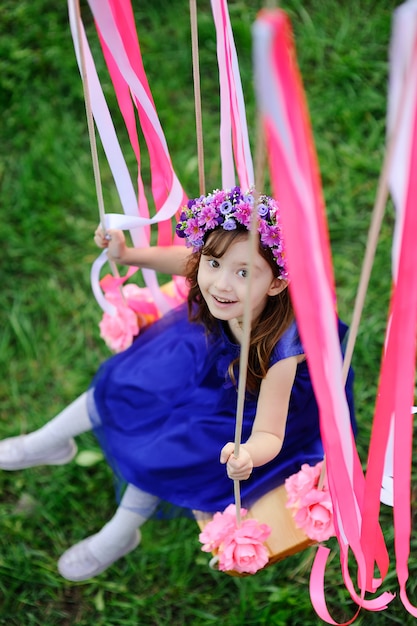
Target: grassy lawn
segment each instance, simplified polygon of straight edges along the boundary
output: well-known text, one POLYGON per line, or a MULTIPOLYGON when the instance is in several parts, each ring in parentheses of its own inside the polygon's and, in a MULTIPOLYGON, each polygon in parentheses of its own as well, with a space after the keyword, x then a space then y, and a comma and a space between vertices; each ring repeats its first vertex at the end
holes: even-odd
MULTIPOLYGON (((87 387, 100 362, 110 355, 97 330, 101 313, 90 290, 89 271, 97 252, 92 239, 98 215, 81 84, 70 37, 66 3, 49 0, 3 0, 0 7, 0 202, 2 233, 0 312, 0 438, 38 428, 87 387)), ((0 624, 19 626, 142 626, 223 625, 313 626, 320 623, 311 606, 307 585, 314 552, 312 548, 252 577, 237 579, 208 569, 207 556, 199 550, 197 525, 190 519, 154 520, 144 525, 142 546, 90 583, 67 583, 57 573, 56 560, 67 547, 99 529, 115 510, 111 473, 103 461, 85 468, 76 463, 63 467, 0 473, 0 624)), ((283 0, 280 4, 291 17, 315 135, 325 195, 341 317, 350 322, 384 150, 388 51, 392 11, 400 2, 369 0, 283 0)), ((198 185, 188 8, 186 0, 133 1, 145 67, 178 176, 190 196, 198 195, 198 185)), ((353 361, 356 372, 356 401, 360 432, 357 447, 365 464, 378 379, 390 288, 390 252, 394 215, 389 203, 384 221, 353 361)), ((198 2, 207 190, 220 185, 218 91, 214 33, 209 0, 198 2)), ((262 2, 236 0, 229 3, 247 101, 249 127, 254 138, 255 118, 251 68, 251 24, 262 2)), ((342 582, 335 543, 329 542, 333 550, 326 581, 330 609, 336 620, 346 621, 355 611, 342 582)), ((384 614, 362 613, 356 624, 415 623, 397 599, 384 614)), ((114 111, 114 98, 104 68, 88 7, 81 3, 105 93, 114 111)), ((119 202, 104 157, 100 157, 106 210, 119 211, 119 202)), ((392 552, 391 511, 384 508, 380 519, 392 552)), ((79 438, 80 450, 99 451, 93 437, 89 433, 79 438)), ((415 598, 416 560, 410 559, 410 596, 415 598)), ((115 121, 123 146, 128 145, 121 121, 115 110, 115 121)), ((393 566, 384 589, 398 590, 393 566)), ((134 178, 134 157, 127 148, 125 153, 134 178)), ((147 167, 143 146, 145 180, 147 167)))

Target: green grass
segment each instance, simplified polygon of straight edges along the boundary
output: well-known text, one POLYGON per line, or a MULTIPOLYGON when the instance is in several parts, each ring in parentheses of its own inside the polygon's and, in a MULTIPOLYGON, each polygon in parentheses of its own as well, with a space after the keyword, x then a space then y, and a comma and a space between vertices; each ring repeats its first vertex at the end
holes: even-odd
MULTIPOLYGON (((47 0, 4 0, 0 7, 0 209, 2 217, 2 252, 0 304, 0 437, 25 432, 40 426, 87 387, 100 362, 109 354, 98 334, 99 309, 90 291, 89 270, 97 252, 91 239, 98 216, 81 85, 74 58, 65 4, 47 0)), ((71 465, 0 474, 2 501, 0 512, 0 625, 41 626, 225 625, 311 626, 321 623, 310 606, 308 582, 314 549, 310 549, 254 576, 240 580, 207 569, 207 556, 199 550, 197 526, 191 519, 152 521, 143 527, 143 546, 90 583, 71 584, 58 577, 55 560, 70 544, 96 531, 115 509, 110 471, 102 462, 87 468, 71 465)), ((384 150, 388 48, 391 14, 398 1, 354 0, 348 4, 335 0, 287 0, 280 5, 289 12, 295 33, 299 61, 307 93, 323 181, 341 317, 350 322, 384 150)), ((134 2, 144 62, 177 173, 189 196, 198 194, 189 26, 186 0, 134 2)), ((360 425, 358 449, 365 464, 390 293, 390 251, 394 211, 387 207, 354 357, 357 413, 360 425)), ((220 185, 218 134, 218 93, 214 33, 208 0, 198 2, 207 189, 220 185)), ((249 127, 254 141, 255 116, 251 73, 250 26, 261 2, 237 0, 229 3, 248 106, 249 127)), ((326 580, 330 611, 341 622, 355 613, 342 582, 335 543, 328 542, 334 549, 326 580)), ((357 624, 415 623, 398 600, 383 614, 362 613, 357 624)), ((110 106, 115 102, 102 63, 86 3, 81 4, 110 106)), ((100 155, 106 210, 119 210, 119 202, 106 164, 100 155)), ((409 594, 416 599, 416 541, 413 537, 409 594)), ((391 511, 383 509, 381 521, 392 553, 391 511)), ((79 440, 81 450, 98 450, 92 435, 84 435, 79 440)), ((124 147, 127 137, 116 111, 115 122, 124 147)), ((384 588, 398 589, 393 570, 384 588)), ((125 154, 134 176, 134 159, 128 147, 125 154)), ((147 165, 143 148, 145 179, 147 165)))

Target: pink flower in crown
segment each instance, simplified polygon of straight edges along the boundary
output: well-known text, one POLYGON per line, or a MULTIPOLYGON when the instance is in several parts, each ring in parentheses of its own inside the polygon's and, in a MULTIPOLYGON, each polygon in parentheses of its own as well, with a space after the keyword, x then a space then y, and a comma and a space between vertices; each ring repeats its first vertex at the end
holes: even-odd
POLYGON ((224 201, 225 201, 227 197, 227 193, 226 190, 216 190, 218 191, 215 191, 211 194, 209 194, 207 200, 213 204, 216 208, 219 208, 224 201))
POLYGON ((200 227, 199 221, 197 217, 193 217, 188 220, 188 222, 187 226, 185 230, 186 235, 190 238, 191 241, 196 240, 200 238, 204 235, 204 232, 200 227))
POLYGON ((264 245, 269 247, 282 245, 282 239, 281 230, 278 225, 268 225, 265 221, 261 221, 259 230, 261 235, 261 241, 264 245))
POLYGON ((241 526, 236 529, 234 533, 226 537, 219 555, 219 569, 222 571, 235 571, 241 573, 246 573, 253 574, 266 565, 269 559, 268 551, 263 542, 270 536, 271 529, 265 524, 259 524, 255 519, 249 519, 241 522, 241 526))
MULTIPOLYGON (((199 536, 200 542, 204 544, 201 549, 206 552, 210 552, 219 548, 227 536, 233 533, 237 529, 236 510, 236 506, 232 503, 222 513, 220 512, 215 513, 212 519, 205 527, 199 536)), ((241 515, 244 516, 248 512, 244 509, 241 509, 241 515)))
POLYGON ((288 496, 287 507, 292 507, 297 506, 301 499, 310 491, 317 486, 321 471, 322 465, 322 461, 312 467, 306 463, 302 465, 300 471, 292 475, 285 480, 285 486, 288 496))
POLYGON ((212 229, 216 228, 219 224, 218 219, 219 215, 218 211, 214 205, 207 205, 202 208, 200 213, 198 217, 198 224, 202 227, 208 229, 212 229))
POLYGON ((235 210, 235 217, 239 223, 240 223, 248 229, 251 223, 251 219, 252 205, 248 202, 244 203, 241 203, 239 207, 235 210))
POLYGON ((324 541, 335 535, 333 519, 333 507, 329 491, 321 489, 313 489, 303 496, 299 510, 296 513, 294 519, 297 526, 304 529, 307 536, 316 541, 324 541))
MULTIPOLYGON (((278 266, 282 267, 282 268, 286 268, 286 260, 285 253, 281 250, 278 248, 273 248, 272 251, 273 256, 278 266)), ((284 269, 281 274, 281 278, 286 279, 288 279, 288 270, 284 269)))

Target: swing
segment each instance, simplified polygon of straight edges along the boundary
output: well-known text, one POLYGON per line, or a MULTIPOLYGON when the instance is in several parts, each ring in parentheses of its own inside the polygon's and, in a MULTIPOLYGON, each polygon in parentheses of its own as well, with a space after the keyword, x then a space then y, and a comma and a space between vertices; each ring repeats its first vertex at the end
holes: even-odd
MULTIPOLYGON (((245 517, 263 523, 267 523, 271 530, 270 534, 264 543, 268 553, 268 565, 278 562, 317 543, 310 538, 303 529, 296 526, 293 514, 287 506, 287 493, 284 485, 280 485, 267 493, 251 506, 245 517)), ((198 58, 197 14, 195 0, 190 0, 191 31, 196 121, 200 193, 205 193, 203 144, 202 135, 201 112, 198 58)), ((76 4, 76 16, 77 34, 80 50, 80 62, 85 93, 86 108, 99 207, 100 220, 104 227, 105 217, 103 205, 94 136, 93 124, 84 54, 81 43, 83 39, 80 27, 81 20, 78 8, 76 4)), ((217 6, 217 21, 223 7, 223 22, 216 25, 218 37, 222 26, 224 30, 224 46, 231 48, 230 58, 225 54, 225 63, 229 63, 228 71, 233 75, 232 67, 235 57, 234 44, 228 19, 227 4, 222 1, 222 7, 217 6)), ((249 160, 246 154, 246 162, 240 165, 240 176, 249 188, 252 177, 249 160)), ((263 165, 263 142, 259 141, 257 160, 257 180, 261 182, 263 165)), ((202 532, 211 520, 211 516, 196 512, 195 518, 199 527, 202 532)), ((244 386, 247 378, 240 375, 239 386, 239 402, 243 408, 244 386)), ((239 486, 235 480, 235 498, 239 517, 240 505, 239 486)), ((243 333, 248 343, 249 334, 249 321, 244 319, 243 333)), ((229 85, 236 92, 240 87, 240 78, 234 75, 235 84, 229 85)), ((118 277, 117 268, 113 266, 112 271, 119 285, 124 281, 118 277)), ((243 358, 239 371, 245 371, 246 365, 243 358)), ((235 444, 237 454, 240 441, 238 433, 235 444)), ((237 133, 238 123, 233 119, 235 136, 237 133)), ((234 137, 237 142, 245 143, 243 137, 234 137)), ((241 118, 240 123, 243 128, 241 132, 245 134, 246 128, 241 118)), ((227 574, 240 575, 237 571, 231 570, 227 574)), ((246 152, 247 147, 240 150, 246 152)), ((242 345, 242 355, 244 350, 242 345)))
MULTIPOLYGON (((267 494, 256 503, 250 510, 248 514, 251 518, 255 519, 261 523, 265 520, 272 526, 272 531, 270 537, 266 543, 269 554, 268 565, 281 560, 304 549, 313 543, 302 530, 295 528, 294 521, 292 515, 286 506, 287 499, 284 486, 281 486, 267 494)), ((342 518, 344 512, 350 508, 354 510, 355 506, 354 498, 351 493, 347 493, 346 502, 343 502, 343 498, 337 503, 340 509, 342 518)), ((301 87, 296 74, 294 79, 297 84, 287 84, 290 90, 298 93, 298 97, 302 96, 301 87)), ((366 282, 368 278, 366 272, 362 272, 360 293, 363 294, 366 290, 366 282)), ((358 320, 358 313, 361 309, 362 303, 359 298, 356 300, 354 317, 356 323, 358 320)), ((310 150, 309 154, 311 160, 307 161, 312 171, 316 174, 317 172, 316 164, 310 150)), ((207 518, 197 516, 199 525, 202 530, 206 527, 209 521, 207 518)), ((304 131, 307 137, 310 135, 310 129, 305 126, 306 119, 305 115, 305 111, 301 111, 301 120, 304 124, 304 131)), ((317 241, 323 243, 323 231, 323 223, 318 226, 318 234, 317 241)), ((352 331, 354 325, 352 323, 350 338, 349 336, 350 345, 352 346, 356 328, 352 331)), ((318 193, 317 182, 316 178, 313 175, 313 192, 318 193)), ((259 174, 256 178, 257 186, 261 188, 261 177, 259 174)), ((348 366, 350 357, 347 350, 345 361, 345 367, 348 366)), ((357 459, 354 457, 353 464, 357 471, 357 459)), ((276 145, 272 145, 271 151, 275 149, 278 154, 278 149, 276 145)), ((244 376, 239 376, 239 385, 243 380, 244 376)), ((342 385, 342 381, 338 379, 338 389, 342 385)), ((258 154, 258 165, 263 159, 258 154)), ((246 332, 248 332, 249 324, 246 320, 246 332)), ((329 373, 334 376, 338 374, 337 370, 336 372, 329 373)), ((272 115, 268 120, 268 124, 273 119, 272 115)), ((257 171, 261 171, 262 167, 258 166, 257 171)), ((239 446, 239 440, 238 438, 235 445, 239 446)), ((238 498, 236 498, 237 509, 238 507, 238 498)), ((294 63, 294 57, 289 60, 294 63)), ((242 366, 240 371, 245 372, 242 366)), ((200 185, 202 179, 200 173, 200 185)), ((274 75, 270 72, 269 77, 274 75)), ((268 14, 265 19, 268 21, 268 14)), ((262 103, 265 109, 265 102, 262 103)), ((199 152, 199 157, 203 154, 199 152)), ((306 183, 302 179, 301 183, 306 183)), ((285 199, 283 198, 283 202, 285 205, 285 199)), ((264 92, 269 93, 268 89, 264 92)), ((263 151, 258 148, 260 153, 263 151)), ((311 150, 312 143, 309 147, 311 150)), ((195 73, 197 69, 194 67, 195 73)), ((329 270, 327 266, 326 272, 329 270)), ((244 352, 242 345, 242 353, 244 352)), ((317 248, 320 249, 320 244, 317 248)), ((239 397, 242 398, 242 393, 239 397)), ((286 95, 285 93, 280 95, 286 95)), ((228 573, 234 573, 233 571, 228 573)), ((268 99, 273 100, 273 98, 268 99)))

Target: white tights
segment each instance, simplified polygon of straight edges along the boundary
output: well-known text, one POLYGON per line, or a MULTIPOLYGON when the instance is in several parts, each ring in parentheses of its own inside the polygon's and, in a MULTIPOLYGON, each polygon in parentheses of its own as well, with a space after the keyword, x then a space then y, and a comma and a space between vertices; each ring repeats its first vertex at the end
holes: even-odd
POLYGON ((92 429, 92 425, 87 410, 87 393, 84 393, 79 397, 56 416, 39 429, 25 436, 25 448, 29 453, 36 454, 41 454, 45 449, 52 450, 61 446, 66 443, 69 439, 92 429))
MULTIPOLYGON (((142 491, 129 483, 127 487, 121 502, 114 515, 92 539, 89 545, 90 550, 98 560, 104 562, 108 560, 131 540, 133 534, 153 513, 159 502, 157 497, 142 491)), ((25 449, 29 452, 36 454, 49 449, 59 448, 71 438, 93 429, 87 410, 87 394, 84 393, 44 426, 25 437, 25 449)))
POLYGON ((127 487, 121 502, 113 517, 103 527, 98 533, 93 536, 89 544, 89 549, 100 562, 105 562, 109 560, 122 549, 129 544, 135 531, 142 526, 145 521, 151 516, 158 504, 159 500, 157 497, 142 491, 129 484, 127 487))

